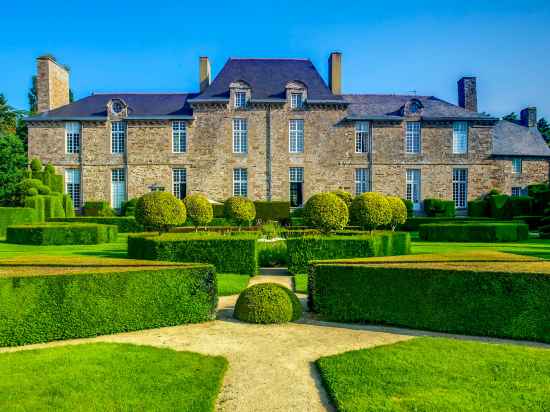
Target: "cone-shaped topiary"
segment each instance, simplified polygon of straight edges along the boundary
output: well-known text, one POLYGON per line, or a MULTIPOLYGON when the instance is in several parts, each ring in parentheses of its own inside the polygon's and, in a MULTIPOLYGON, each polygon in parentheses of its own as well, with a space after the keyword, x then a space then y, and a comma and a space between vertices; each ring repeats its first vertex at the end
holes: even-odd
POLYGON ((302 307, 296 295, 289 289, 281 285, 273 283, 261 283, 248 288, 240 294, 235 306, 234 317, 242 321, 252 323, 270 324, 275 323, 283 323, 297 320, 301 317, 302 307))
POLYGON ((336 230, 341 230, 347 225, 349 217, 348 208, 343 200, 335 194, 326 192, 316 194, 309 198, 304 207, 304 220, 306 225, 318 228, 321 232, 326 233, 336 230))
POLYGON ((194 195, 189 195, 184 199, 184 203, 186 207, 187 215, 195 227, 204 226, 211 222, 213 218, 213 210, 212 206, 208 200, 204 195, 200 194, 192 194, 194 195))
POLYGON ((397 226, 405 223, 407 219, 407 208, 405 204, 401 198, 394 196, 387 196, 386 198, 389 203, 391 210, 392 214, 390 224, 392 230, 395 230, 397 226))
POLYGON ((135 214, 136 221, 147 229, 150 230, 166 231, 171 227, 181 225, 186 221, 186 210, 183 202, 170 193, 166 192, 152 192, 140 197, 136 205, 135 214))
POLYGON ((226 218, 231 219, 235 221, 239 224, 250 224, 254 219, 256 215, 255 205, 252 201, 246 198, 240 197, 231 197, 226 200, 224 206, 224 210, 226 218))
POLYGON ((366 229, 373 230, 380 226, 388 225, 391 221, 392 215, 390 204, 384 195, 374 192, 368 192, 356 197, 352 203, 350 214, 352 223, 366 229))
POLYGON ((346 191, 342 190, 338 190, 333 192, 335 194, 346 203, 346 205, 348 208, 349 209, 353 200, 353 195, 350 193, 346 191))

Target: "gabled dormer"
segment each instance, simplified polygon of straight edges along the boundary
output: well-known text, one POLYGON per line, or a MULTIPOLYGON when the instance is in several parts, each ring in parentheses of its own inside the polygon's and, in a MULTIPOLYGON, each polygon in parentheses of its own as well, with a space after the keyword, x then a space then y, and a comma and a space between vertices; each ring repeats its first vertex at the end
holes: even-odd
POLYGON ((233 108, 237 110, 242 110, 247 108, 251 99, 252 92, 251 88, 249 84, 243 80, 238 80, 230 83, 229 86, 229 93, 230 103, 233 108))
POLYGON ((303 110, 305 102, 307 101, 307 87, 304 83, 297 80, 293 80, 288 82, 285 87, 286 93, 286 99, 288 107, 292 110, 303 110))
POLYGON ((126 119, 128 116, 128 105, 123 99, 119 98, 113 98, 108 101, 106 107, 106 111, 108 119, 112 121, 118 121, 126 119))

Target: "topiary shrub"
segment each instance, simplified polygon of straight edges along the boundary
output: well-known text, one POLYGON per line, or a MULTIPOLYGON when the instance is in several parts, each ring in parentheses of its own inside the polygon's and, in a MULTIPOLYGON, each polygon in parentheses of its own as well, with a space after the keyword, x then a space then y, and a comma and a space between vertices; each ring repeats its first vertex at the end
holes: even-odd
POLYGON ((44 195, 50 195, 51 193, 51 189, 47 186, 43 185, 39 187, 38 192, 39 194, 44 195))
POLYGON ((250 225, 250 224, 254 219, 256 215, 255 207, 254 203, 250 200, 246 198, 240 197, 230 197, 225 202, 225 217, 234 221, 241 225, 244 224, 250 225))
POLYGON ((429 217, 454 217, 456 212, 456 207, 454 201, 448 201, 440 199, 435 199, 429 198, 424 200, 424 210, 429 217))
POLYGON ((185 205, 171 193, 165 192, 151 192, 139 198, 136 205, 135 214, 136 221, 148 230, 166 231, 171 227, 181 225, 185 222, 187 216, 185 205))
POLYGON ((347 225, 349 217, 348 208, 345 203, 340 197, 333 193, 326 192, 316 194, 309 198, 304 207, 304 221, 307 226, 312 226, 319 229, 322 233, 329 233, 335 230, 341 230, 347 225))
POLYGON ((33 172, 40 172, 42 169, 42 163, 39 159, 35 158, 36 159, 32 159, 30 163, 30 167, 33 172))
POLYGON ((204 195, 200 194, 194 194, 188 196, 184 199, 184 203, 186 208, 188 219, 192 222, 195 227, 201 226, 205 226, 212 221, 213 217, 213 209, 209 201, 204 195))
POLYGON ((407 219, 407 209, 405 203, 398 197, 393 196, 389 196, 386 198, 389 203, 391 210, 392 214, 390 224, 392 230, 395 230, 397 226, 405 223, 407 219))
POLYGON ((351 220, 353 224, 369 230, 373 230, 377 227, 387 225, 391 222, 392 214, 390 204, 384 195, 374 192, 368 192, 356 197, 352 203, 350 214, 351 220))
POLYGON ((62 205, 65 212, 65 217, 69 218, 75 216, 74 207, 72 199, 69 194, 63 194, 62 199, 62 205))
POLYGON ((410 218, 414 216, 414 205, 412 201, 408 199, 401 199, 404 203, 406 207, 407 211, 407 217, 410 218))
POLYGON ((332 192, 336 195, 342 200, 343 200, 347 207, 350 208, 353 200, 353 195, 350 193, 346 191, 340 190, 339 190, 332 192))
POLYGON ((84 216, 103 216, 105 217, 114 216, 115 214, 113 210, 110 206, 108 202, 104 201, 88 201, 84 203, 82 208, 82 212, 84 216))
POLYGON ((135 214, 135 209, 137 204, 138 198, 133 198, 129 200, 122 203, 121 210, 121 215, 124 216, 134 216, 135 214))
POLYGON ((264 283, 251 286, 240 294, 235 306, 234 317, 244 322, 265 324, 282 323, 298 320, 301 316, 302 310, 301 304, 295 294, 288 289, 278 284, 272 283, 264 283))
POLYGON ((32 187, 31 188, 27 190, 26 195, 29 196, 35 196, 39 194, 38 190, 36 188, 32 187))

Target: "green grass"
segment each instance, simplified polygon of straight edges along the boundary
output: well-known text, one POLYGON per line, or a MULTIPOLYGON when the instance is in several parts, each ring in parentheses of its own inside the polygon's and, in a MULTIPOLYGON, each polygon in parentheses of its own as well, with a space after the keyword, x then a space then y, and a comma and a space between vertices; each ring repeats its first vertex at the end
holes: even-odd
POLYGON ((238 274, 217 274, 218 286, 218 296, 226 296, 231 295, 238 294, 244 290, 247 286, 250 278, 246 275, 238 274))
POLYGON ((317 361, 326 388, 340 412, 399 411, 550 411, 550 350, 511 345, 501 345, 436 338, 420 338, 397 344, 350 352, 334 356, 322 358, 317 361))
POLYGON ((0 410, 7 411, 137 411, 158 410, 213 411, 216 398, 228 363, 224 358, 143 346, 123 344, 98 343, 0 354, 0 369, 5 379, 0 379, 0 410))
POLYGON ((296 293, 300 293, 307 294, 308 292, 308 275, 306 274, 299 274, 294 276, 294 281, 295 291, 296 293))

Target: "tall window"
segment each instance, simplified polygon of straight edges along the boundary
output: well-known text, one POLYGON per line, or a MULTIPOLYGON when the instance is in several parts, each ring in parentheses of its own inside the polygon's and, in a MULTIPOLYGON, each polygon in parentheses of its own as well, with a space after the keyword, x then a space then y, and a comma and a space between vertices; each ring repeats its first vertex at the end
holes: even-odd
POLYGON ((123 203, 126 199, 125 171, 121 167, 121 169, 112 169, 111 192, 111 201, 113 209, 120 209, 123 203))
POLYGON ((516 158, 512 159, 512 165, 513 173, 518 175, 522 173, 522 159, 520 158, 516 158))
POLYGON ((289 121, 289 153, 304 153, 304 120, 300 120, 294 119, 289 121))
POLYGON ((126 131, 126 123, 121 121, 119 122, 111 122, 111 150, 113 154, 117 154, 124 153, 125 149, 126 131))
POLYGON ((186 123, 183 121, 172 121, 172 133, 173 153, 185 153, 187 149, 186 123))
POLYGON ((369 171, 367 168, 359 168, 355 170, 355 186, 356 196, 366 192, 370 192, 369 171))
POLYGON ((80 123, 76 122, 68 122, 65 124, 66 144, 66 152, 69 154, 75 154, 80 153, 81 129, 80 123))
POLYGON ((246 106, 246 92, 235 92, 234 97, 234 107, 237 108, 245 108, 246 106))
POLYGON ((523 191, 522 187, 512 187, 511 191, 511 195, 514 196, 521 196, 523 195, 523 191))
POLYGON ((291 93, 291 108, 294 109, 300 109, 303 107, 303 103, 302 94, 300 93, 291 93))
POLYGON ((291 167, 289 170, 290 193, 289 194, 291 207, 298 207, 302 206, 303 202, 303 191, 304 173, 304 169, 301 167, 291 167))
POLYGON ((458 169, 453 169, 453 198, 455 205, 457 209, 463 209, 467 207, 467 197, 468 189, 467 185, 468 175, 468 170, 462 168, 458 169))
POLYGON ((467 153, 468 143, 468 123, 464 121, 458 121, 453 123, 453 154, 463 154, 467 153))
POLYGON ((420 200, 421 194, 420 190, 421 186, 421 171, 418 169, 406 169, 406 199, 410 200, 413 204, 413 210, 419 210, 421 206, 420 200))
POLYGON ((421 137, 421 126, 420 122, 406 122, 406 152, 410 154, 415 154, 420 153, 421 137))
POLYGON ((370 127, 369 122, 357 122, 355 125, 355 153, 365 153, 369 152, 369 129, 370 127))
POLYGON ((233 153, 247 153, 247 138, 248 134, 247 121, 246 119, 233 119, 233 153))
POLYGON ((73 204, 75 208, 80 208, 81 204, 81 174, 79 169, 65 169, 65 175, 66 193, 71 197, 73 204))
POLYGON ((173 169, 173 195, 179 199, 184 199, 186 195, 187 190, 186 185, 187 177, 185 168, 180 168, 176 169, 173 169))
POLYGON ((238 168, 233 170, 233 195, 238 196, 247 197, 248 193, 248 182, 247 169, 242 168, 238 168))

